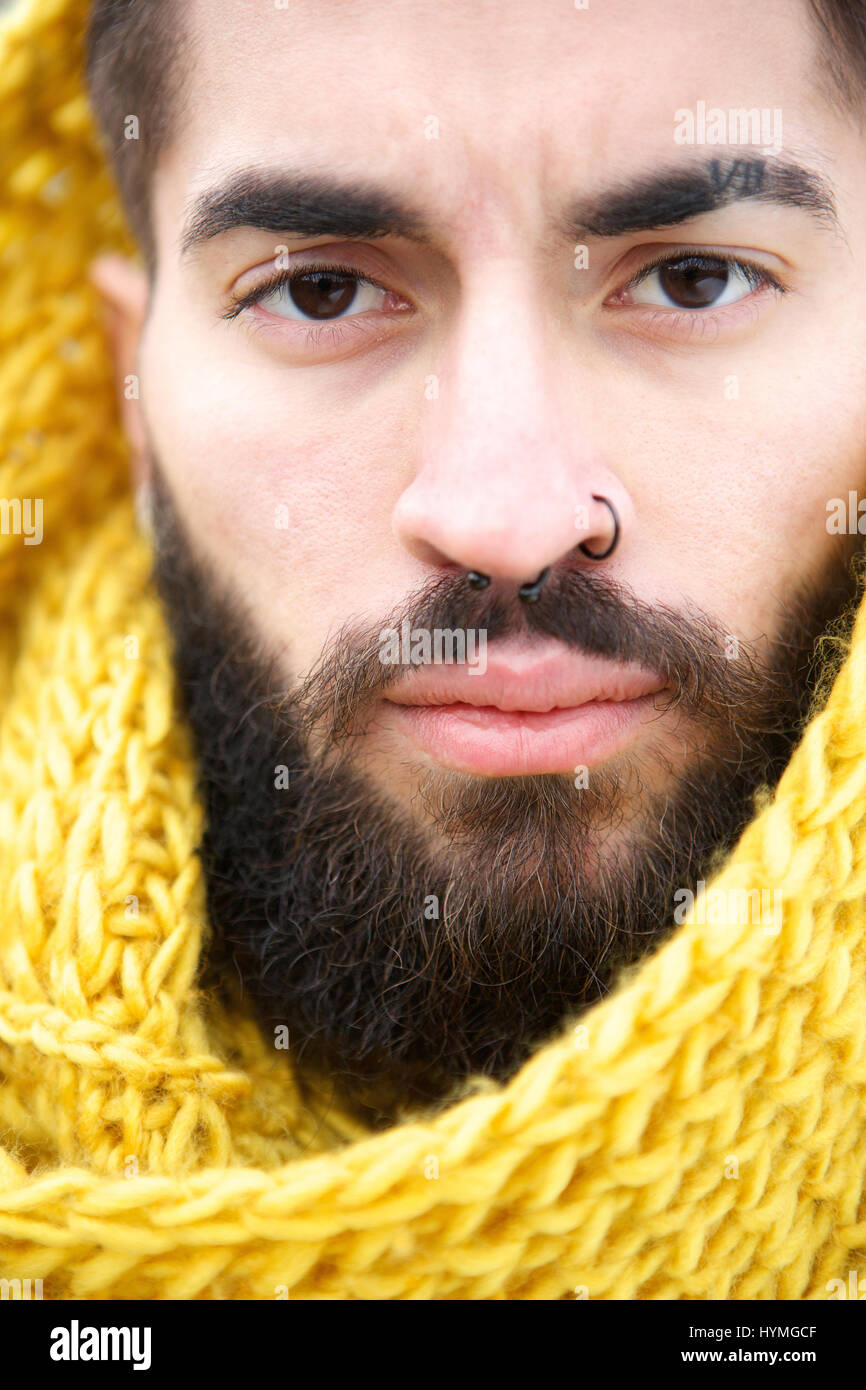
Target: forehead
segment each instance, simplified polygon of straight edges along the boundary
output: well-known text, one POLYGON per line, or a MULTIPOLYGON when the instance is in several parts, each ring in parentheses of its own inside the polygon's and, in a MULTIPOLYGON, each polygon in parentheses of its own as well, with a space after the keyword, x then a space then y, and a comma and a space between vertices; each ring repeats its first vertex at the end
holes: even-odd
MULTIPOLYGON (((800 0, 657 0, 606 0, 581 10, 565 0, 350 0, 286 0, 285 7, 241 0, 190 0, 184 12, 196 46, 188 103, 177 138, 155 174, 154 199, 173 203, 172 220, 219 171, 259 164, 371 178, 423 195, 423 202, 471 231, 473 214, 521 213, 556 198, 685 154, 674 138, 675 112, 704 104, 781 111, 785 146, 820 150, 833 112, 819 90, 817 40, 800 0)), ((475 233, 485 237, 491 229, 482 218, 475 233)))

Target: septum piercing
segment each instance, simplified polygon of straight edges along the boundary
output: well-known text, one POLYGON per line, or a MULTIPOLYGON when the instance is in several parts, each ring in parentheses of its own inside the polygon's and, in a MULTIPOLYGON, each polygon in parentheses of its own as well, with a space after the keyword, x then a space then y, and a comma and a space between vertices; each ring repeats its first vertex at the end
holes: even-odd
POLYGON ((536 579, 530 583, 526 583, 520 586, 518 590, 519 598, 526 603, 533 603, 537 601, 540 595, 541 590, 550 572, 550 567, 544 568, 536 579))

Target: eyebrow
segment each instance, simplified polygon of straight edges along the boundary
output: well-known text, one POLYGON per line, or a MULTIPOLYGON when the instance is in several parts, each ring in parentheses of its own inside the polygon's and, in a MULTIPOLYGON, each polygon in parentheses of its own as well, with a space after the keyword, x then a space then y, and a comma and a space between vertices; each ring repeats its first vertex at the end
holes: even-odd
POLYGON ((794 161, 771 158, 721 157, 684 167, 677 166, 661 170, 610 190, 590 201, 574 203, 561 225, 568 233, 589 238, 607 238, 672 226, 719 210, 738 201, 751 200, 805 210, 825 226, 842 233, 829 183, 816 171, 794 161))
MULTIPOLYGON (((376 184, 277 169, 245 168, 232 173, 196 198, 185 220, 178 243, 181 261, 221 234, 237 228, 255 228, 288 237, 332 236, 351 240, 400 236, 425 245, 434 241, 432 225, 421 210, 376 184)), ((788 159, 716 158, 684 168, 680 165, 656 171, 613 188, 589 200, 576 200, 559 221, 560 230, 568 237, 609 238, 676 225, 746 199, 803 209, 836 231, 840 230, 833 197, 827 182, 815 171, 788 159)))
POLYGON ((431 240, 430 230, 422 214, 381 187, 353 180, 347 182, 325 175, 295 174, 282 170, 243 169, 231 175, 222 183, 198 196, 184 224, 179 243, 181 261, 218 235, 238 227, 256 228, 285 236, 308 237, 327 235, 349 239, 369 239, 387 236, 400 236, 425 243, 431 240))

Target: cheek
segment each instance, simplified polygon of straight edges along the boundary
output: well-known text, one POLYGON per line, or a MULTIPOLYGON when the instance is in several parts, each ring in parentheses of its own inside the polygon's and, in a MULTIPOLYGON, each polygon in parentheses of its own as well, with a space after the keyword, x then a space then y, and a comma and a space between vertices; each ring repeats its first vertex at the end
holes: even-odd
POLYGON ((713 616, 726 630, 752 640, 777 631, 781 607, 810 579, 820 577, 836 555, 850 553, 849 538, 828 533, 828 502, 854 488, 862 491, 866 467, 866 396, 860 381, 835 372, 833 381, 782 380, 777 369, 741 385, 738 401, 701 401, 701 410, 686 427, 668 413, 628 446, 634 458, 641 446, 644 458, 662 459, 655 487, 637 483, 636 507, 646 522, 636 575, 654 573, 660 578, 656 596, 689 601, 713 616))
POLYGON ((380 402, 375 409, 328 409, 326 396, 317 382, 315 400, 305 399, 302 386, 284 375, 246 364, 208 362, 199 345, 189 342, 172 354, 160 350, 156 334, 141 355, 142 406, 157 459, 173 491, 177 508, 197 547, 252 610, 259 632, 273 651, 287 646, 293 676, 300 674, 316 660, 329 636, 352 616, 378 616, 393 602, 395 549, 390 517, 400 489, 406 434, 380 402))
POLYGON ((850 537, 833 534, 828 528, 828 505, 834 497, 847 498, 849 488, 862 492, 866 465, 866 401, 861 380, 847 382, 841 370, 832 380, 800 380, 788 394, 778 396, 754 432, 751 452, 744 455, 747 465, 746 478, 752 501, 741 517, 752 538, 748 593, 743 596, 743 613, 751 614, 753 630, 773 632, 781 603, 787 602, 812 580, 821 580, 836 560, 844 560, 851 552, 850 537))

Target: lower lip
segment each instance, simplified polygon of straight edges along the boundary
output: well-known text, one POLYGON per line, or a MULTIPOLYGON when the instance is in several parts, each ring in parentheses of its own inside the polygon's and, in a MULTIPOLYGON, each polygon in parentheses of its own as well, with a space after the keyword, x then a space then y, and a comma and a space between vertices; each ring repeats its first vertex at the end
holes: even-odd
POLYGON ((641 725, 657 712, 652 695, 621 701, 592 701, 576 707, 545 712, 503 711, 494 707, 459 704, 432 706, 407 706, 388 701, 386 705, 414 743, 440 763, 454 769, 489 776, 507 776, 570 772, 602 762, 623 748, 634 738, 641 725))

